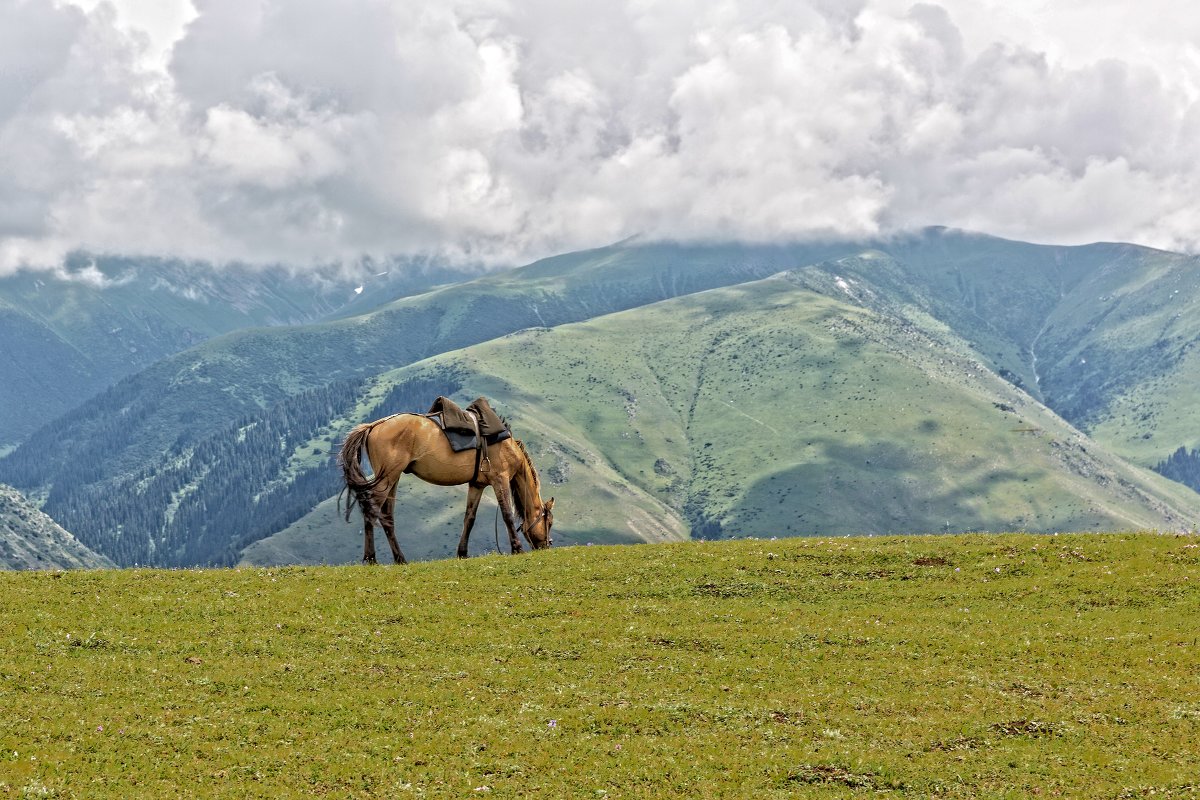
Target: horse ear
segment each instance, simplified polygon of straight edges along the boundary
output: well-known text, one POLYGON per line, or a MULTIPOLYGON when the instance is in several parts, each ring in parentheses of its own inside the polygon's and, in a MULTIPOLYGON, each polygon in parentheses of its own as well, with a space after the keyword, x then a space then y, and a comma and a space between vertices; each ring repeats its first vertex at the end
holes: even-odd
POLYGON ((552 497, 547 501, 545 502, 544 507, 545 512, 550 512, 554 504, 554 498, 552 497))

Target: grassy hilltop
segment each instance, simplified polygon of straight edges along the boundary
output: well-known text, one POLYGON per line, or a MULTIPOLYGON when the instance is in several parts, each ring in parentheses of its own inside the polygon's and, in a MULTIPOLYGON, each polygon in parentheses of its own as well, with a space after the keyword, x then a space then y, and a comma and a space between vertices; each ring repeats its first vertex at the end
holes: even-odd
POLYGON ((795 539, 565 549, 520 558, 498 557, 382 568, 342 567, 197 571, 143 570, 0 574, 0 795, 25 796, 826 797, 882 793, 911 797, 1174 796, 1192 793, 1200 770, 1200 650, 1188 625, 1200 600, 1200 546, 1196 537, 1148 535, 1006 536, 795 539))

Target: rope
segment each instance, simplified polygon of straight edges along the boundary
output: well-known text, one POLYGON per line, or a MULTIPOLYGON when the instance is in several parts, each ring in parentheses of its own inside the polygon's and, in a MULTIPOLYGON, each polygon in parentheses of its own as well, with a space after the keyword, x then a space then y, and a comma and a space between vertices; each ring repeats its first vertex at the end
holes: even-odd
POLYGON ((494 519, 494 525, 495 545, 497 554, 502 554, 500 548, 498 532, 498 521, 500 510, 497 504, 494 519))
MULTIPOLYGON (((494 527, 495 545, 497 554, 503 554, 500 548, 498 529, 498 520, 500 512, 499 504, 497 503, 494 519, 494 527)), ((522 524, 517 529, 517 533, 522 533, 526 524, 522 520, 522 524)))

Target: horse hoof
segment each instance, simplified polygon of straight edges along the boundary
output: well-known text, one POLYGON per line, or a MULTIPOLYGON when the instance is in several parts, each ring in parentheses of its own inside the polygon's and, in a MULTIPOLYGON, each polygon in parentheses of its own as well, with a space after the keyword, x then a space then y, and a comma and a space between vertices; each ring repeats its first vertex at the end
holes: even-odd
POLYGON ((377 559, 373 558, 364 558, 362 562, 365 565, 377 565, 377 559))

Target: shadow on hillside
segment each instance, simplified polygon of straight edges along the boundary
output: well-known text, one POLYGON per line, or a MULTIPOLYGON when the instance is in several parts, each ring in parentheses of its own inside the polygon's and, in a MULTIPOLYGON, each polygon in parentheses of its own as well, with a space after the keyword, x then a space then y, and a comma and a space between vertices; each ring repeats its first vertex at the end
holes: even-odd
POLYGON ((741 535, 841 535, 1030 530, 1089 530, 1108 521, 1089 509, 1081 498, 1066 506, 1051 506, 1044 496, 1047 471, 1027 465, 998 469, 986 466, 971 468, 957 462, 943 462, 923 452, 891 442, 856 445, 825 438, 812 441, 825 455, 821 460, 791 466, 753 484, 725 517, 727 529, 741 535))

